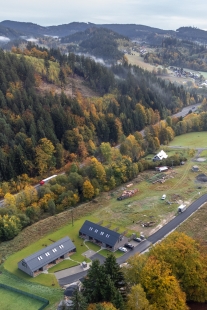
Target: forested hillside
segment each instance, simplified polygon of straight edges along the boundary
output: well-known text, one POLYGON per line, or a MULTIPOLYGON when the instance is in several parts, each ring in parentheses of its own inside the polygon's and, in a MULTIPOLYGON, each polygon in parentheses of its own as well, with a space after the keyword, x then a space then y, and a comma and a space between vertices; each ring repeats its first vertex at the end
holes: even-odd
POLYGON ((123 53, 118 50, 118 44, 117 40, 120 39, 124 40, 128 40, 128 38, 122 36, 116 33, 111 30, 103 28, 90 28, 82 32, 78 32, 72 35, 62 38, 61 41, 63 43, 74 43, 68 49, 73 52, 85 53, 93 55, 102 58, 108 62, 122 59, 123 53))
POLYGON ((68 160, 68 156, 73 153, 80 158, 84 158, 87 154, 91 154, 90 145, 90 140, 97 146, 102 142, 118 143, 122 134, 126 135, 141 130, 147 125, 155 124, 163 116, 188 104, 192 97, 181 87, 176 87, 172 84, 165 85, 165 82, 138 68, 129 66, 114 66, 111 71, 85 57, 72 54, 63 57, 57 50, 48 51, 35 49, 30 47, 24 52, 27 56, 11 54, 0 51, 1 68, 0 73, 0 124, 1 128, 0 139, 1 151, 0 162, 0 172, 1 180, 8 180, 24 173, 33 176, 45 173, 54 168, 59 168, 68 160), (68 74, 76 74, 82 77, 88 85, 104 96, 91 99, 85 99, 78 95, 72 98, 68 97, 62 92, 61 96, 54 95, 50 92, 44 96, 35 91, 42 79, 51 83, 57 81, 63 87, 68 74), (39 153, 48 145, 48 155, 50 159, 46 160, 47 164, 43 165, 43 160, 39 153), (50 78, 50 68, 56 66, 56 79, 50 78), (38 65, 33 63, 33 58, 38 59, 42 69, 38 71, 38 65), (43 144, 42 139, 48 142, 43 144))

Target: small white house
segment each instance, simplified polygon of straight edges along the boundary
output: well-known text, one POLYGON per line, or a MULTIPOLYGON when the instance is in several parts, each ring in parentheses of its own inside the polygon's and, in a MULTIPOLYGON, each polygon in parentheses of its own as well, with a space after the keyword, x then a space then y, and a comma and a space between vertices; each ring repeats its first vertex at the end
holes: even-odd
POLYGON ((156 161, 165 159, 169 156, 162 150, 160 152, 153 157, 153 161, 156 161))

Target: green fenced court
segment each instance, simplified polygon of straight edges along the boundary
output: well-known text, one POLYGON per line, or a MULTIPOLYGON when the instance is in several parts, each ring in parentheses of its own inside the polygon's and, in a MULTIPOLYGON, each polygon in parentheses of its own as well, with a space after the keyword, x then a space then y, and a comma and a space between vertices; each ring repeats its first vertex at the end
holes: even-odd
POLYGON ((0 288, 0 309, 5 310, 29 310, 41 310, 45 308, 49 303, 49 301, 43 298, 19 290, 8 286, 1 283, 0 288))

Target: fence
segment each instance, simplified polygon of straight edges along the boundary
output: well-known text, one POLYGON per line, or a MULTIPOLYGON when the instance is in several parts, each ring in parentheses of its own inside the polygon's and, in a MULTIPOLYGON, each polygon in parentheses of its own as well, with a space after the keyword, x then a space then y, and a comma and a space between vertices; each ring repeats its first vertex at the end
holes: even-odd
POLYGON ((42 310, 49 304, 49 300, 46 299, 36 295, 23 291, 20 290, 13 287, 8 286, 4 284, 0 283, 0 289, 1 287, 3 288, 17 293, 20 294, 27 296, 32 298, 43 302, 43 305, 37 310, 42 310))

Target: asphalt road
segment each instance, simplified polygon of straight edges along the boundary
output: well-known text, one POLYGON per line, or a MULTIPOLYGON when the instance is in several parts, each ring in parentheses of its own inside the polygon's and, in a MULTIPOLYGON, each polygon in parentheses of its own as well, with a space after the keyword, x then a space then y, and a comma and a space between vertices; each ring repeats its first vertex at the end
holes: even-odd
MULTIPOLYGON (((160 229, 157 232, 150 236, 145 240, 138 244, 133 250, 129 251, 122 256, 117 259, 117 264, 121 264, 127 261, 130 257, 136 253, 141 253, 147 250, 151 245, 156 243, 161 240, 170 233, 174 230, 184 221, 196 211, 206 202, 207 202, 207 194, 205 194, 202 196, 194 202, 182 213, 178 215, 168 223, 160 229)), ((62 286, 76 281, 86 276, 87 272, 88 271, 84 271, 79 273, 59 279, 59 284, 62 286)), ((96 254, 91 257, 92 260, 96 259, 100 259, 99 260, 102 265, 104 261, 104 256, 103 258, 100 254, 96 254)))
POLYGON ((205 194, 202 196, 194 202, 182 213, 178 215, 168 223, 152 235, 148 237, 148 241, 149 241, 153 244, 154 244, 165 237, 165 236, 171 232, 184 221, 191 215, 196 211, 198 210, 200 206, 204 204, 207 200, 207 194, 205 194))
MULTIPOLYGON (((201 105, 201 103, 197 103, 199 104, 196 104, 185 107, 179 112, 175 114, 171 115, 171 117, 182 117, 180 116, 185 117, 189 112, 190 111, 195 112, 197 108, 201 105)), ((140 132, 144 138, 145 130, 145 129, 141 130, 140 132)), ((121 145, 119 145, 115 147, 117 147, 117 148, 121 145)))
POLYGON ((172 115, 174 117, 179 117, 183 116, 182 117, 186 116, 189 112, 190 111, 195 112, 197 108, 202 104, 200 103, 192 105, 191 105, 183 108, 180 112, 177 113, 172 115))

